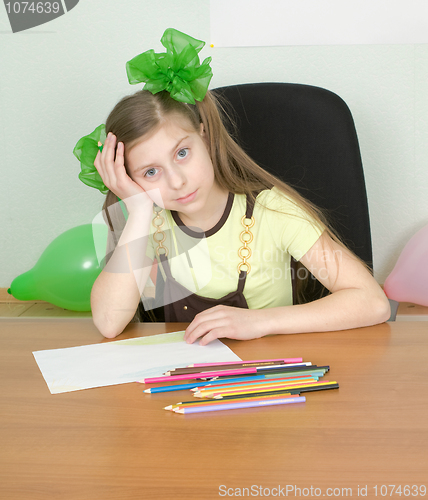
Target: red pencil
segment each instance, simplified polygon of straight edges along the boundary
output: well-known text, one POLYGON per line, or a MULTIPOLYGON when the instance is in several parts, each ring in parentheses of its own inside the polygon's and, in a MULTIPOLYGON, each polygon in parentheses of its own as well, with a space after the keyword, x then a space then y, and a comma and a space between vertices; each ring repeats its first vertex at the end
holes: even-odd
MULTIPOLYGON (((267 373, 265 370, 268 368, 272 368, 276 366, 274 365, 268 367, 256 367, 242 368, 229 370, 207 371, 201 371, 198 373, 193 373, 178 375, 170 375, 143 379, 138 382, 145 383, 156 383, 169 382, 177 380, 186 380, 206 378, 213 378, 219 376, 225 376, 247 374, 254 374, 263 371, 263 373, 267 373)), ((279 368, 286 366, 284 365, 278 365, 279 368)), ((302 366, 306 364, 304 363, 297 365, 302 366)))

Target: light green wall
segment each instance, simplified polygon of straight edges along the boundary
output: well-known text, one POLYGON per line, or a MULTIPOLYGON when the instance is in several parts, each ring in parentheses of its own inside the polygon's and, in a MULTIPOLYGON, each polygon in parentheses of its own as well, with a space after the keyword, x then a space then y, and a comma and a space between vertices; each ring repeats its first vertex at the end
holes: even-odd
POLYGON ((0 287, 8 287, 13 278, 32 267, 51 240, 71 227, 90 222, 102 205, 103 195, 78 181, 79 164, 72 154, 75 143, 101 123, 119 98, 138 89, 128 86, 124 62, 148 48, 162 49, 159 40, 165 28, 173 27, 208 42, 201 55, 212 55, 214 75, 211 86, 262 81, 279 81, 303 83, 324 87, 340 95, 348 104, 354 116, 363 158, 370 206, 376 277, 383 282, 407 240, 419 229, 428 223, 428 171, 426 164, 428 149, 428 45, 319 46, 210 49, 209 0, 191 0, 152 2, 129 0, 125 2, 82 0, 73 10, 54 21, 25 32, 12 34, 4 9, 0 6, 0 81, 1 185, 0 210, 1 216, 0 287))

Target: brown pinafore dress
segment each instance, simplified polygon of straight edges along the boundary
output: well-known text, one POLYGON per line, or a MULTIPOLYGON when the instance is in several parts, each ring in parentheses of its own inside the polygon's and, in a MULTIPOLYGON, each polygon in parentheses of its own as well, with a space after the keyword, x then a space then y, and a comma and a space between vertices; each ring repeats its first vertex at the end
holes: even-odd
POLYGON ((253 236, 249 229, 255 224, 253 216, 254 203, 247 197, 246 214, 242 217, 243 230, 240 238, 243 245, 238 252, 243 261, 237 266, 239 271, 237 289, 218 299, 200 296, 190 291, 173 278, 166 253, 157 252, 159 260, 164 272, 165 279, 163 295, 164 299, 164 313, 166 322, 191 322, 198 313, 218 305, 223 305, 244 308, 248 309, 248 305, 243 293, 248 272, 250 271, 250 266, 247 260, 251 256, 251 251, 248 245, 252 241, 253 236))

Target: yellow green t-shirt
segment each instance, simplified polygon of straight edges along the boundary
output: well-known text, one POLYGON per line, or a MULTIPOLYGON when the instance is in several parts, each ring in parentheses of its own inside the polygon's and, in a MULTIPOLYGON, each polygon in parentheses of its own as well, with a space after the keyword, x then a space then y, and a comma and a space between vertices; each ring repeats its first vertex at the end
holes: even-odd
MULTIPOLYGON (((276 188, 263 190, 257 197, 253 214, 256 223, 250 230, 254 238, 248 246, 251 250, 251 255, 248 259, 251 269, 247 276, 243 294, 250 309, 269 308, 293 304, 290 265, 291 255, 298 261, 314 244, 323 232, 323 228, 284 194, 276 188)), ((198 295, 218 299, 237 289, 239 272, 238 265, 242 260, 237 253, 243 245, 239 237, 244 229, 241 220, 246 211, 246 196, 230 194, 227 206, 222 218, 216 226, 206 233, 187 228, 180 220, 177 214, 164 210, 162 214, 164 221, 162 232, 167 236, 163 244, 168 250, 168 258, 172 275, 179 283, 198 295)), ((147 254, 153 259, 157 245, 153 238, 154 228, 152 225, 147 254)))

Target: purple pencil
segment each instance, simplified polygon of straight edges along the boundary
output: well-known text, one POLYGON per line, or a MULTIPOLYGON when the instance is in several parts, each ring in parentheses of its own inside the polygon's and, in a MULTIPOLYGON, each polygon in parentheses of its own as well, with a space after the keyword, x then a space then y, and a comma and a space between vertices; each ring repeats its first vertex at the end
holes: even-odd
POLYGON ((291 398, 271 399, 254 401, 250 401, 239 403, 218 404, 214 405, 203 405, 192 407, 188 407, 174 410, 176 413, 185 414, 205 412, 226 410, 237 409, 255 407, 277 405, 287 404, 292 403, 298 403, 305 402, 306 398, 303 396, 299 396, 291 398))

